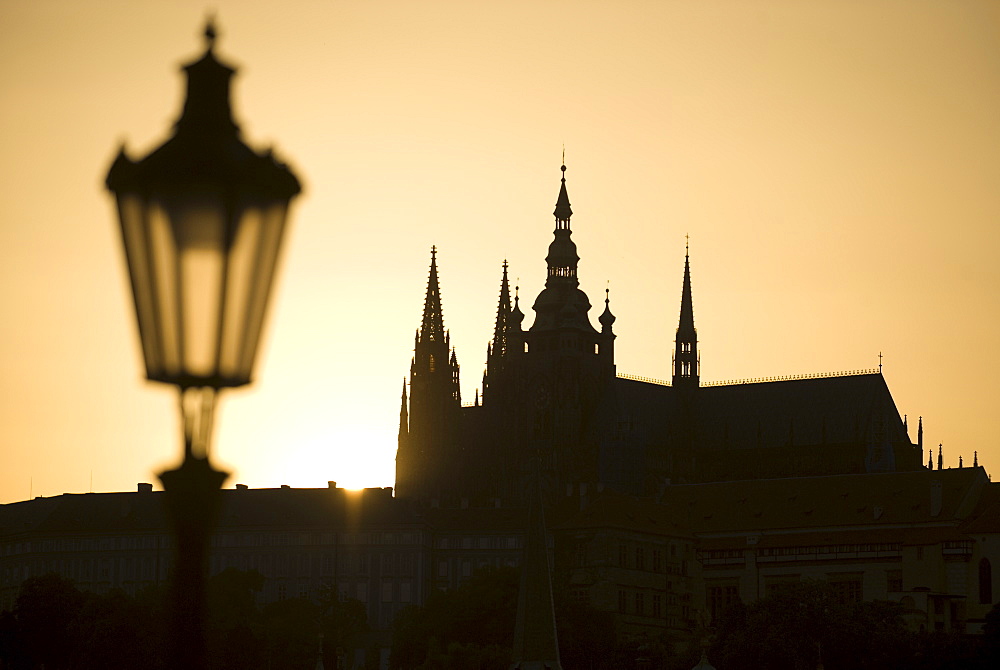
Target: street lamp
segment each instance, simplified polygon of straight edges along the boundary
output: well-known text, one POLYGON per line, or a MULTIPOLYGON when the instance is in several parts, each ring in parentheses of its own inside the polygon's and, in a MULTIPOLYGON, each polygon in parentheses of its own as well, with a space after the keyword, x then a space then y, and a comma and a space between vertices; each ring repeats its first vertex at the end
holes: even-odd
POLYGON ((250 382, 290 201, 301 190, 297 178, 268 151, 258 153, 243 143, 230 109, 229 86, 235 70, 219 61, 214 54, 216 31, 210 20, 205 29, 206 51, 201 58, 185 66, 187 89, 183 110, 170 138, 144 158, 132 161, 122 147, 107 176, 107 188, 115 194, 148 379, 178 386, 184 434, 183 460, 178 468, 161 473, 168 512, 176 532, 175 598, 177 667, 203 668, 203 606, 208 542, 219 502, 219 490, 228 475, 209 464, 209 447, 216 397, 221 389, 241 386, 250 382))

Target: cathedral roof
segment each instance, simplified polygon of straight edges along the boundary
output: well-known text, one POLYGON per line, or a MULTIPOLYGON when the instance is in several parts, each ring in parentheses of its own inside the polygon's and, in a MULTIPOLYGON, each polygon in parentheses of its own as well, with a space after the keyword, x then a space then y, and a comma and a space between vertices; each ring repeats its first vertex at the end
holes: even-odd
POLYGON ((699 423, 697 439, 704 448, 753 448, 757 446, 791 446, 797 444, 831 444, 855 442, 866 433, 871 421, 890 411, 898 420, 885 425, 890 443, 909 441, 902 429, 894 403, 882 375, 876 373, 741 384, 706 386, 699 389, 699 423))
MULTIPOLYGON (((895 415, 897 420, 884 422, 890 444, 908 441, 889 391, 881 374, 875 373, 760 382, 702 386, 697 391, 695 411, 697 422, 694 438, 698 449, 751 449, 763 447, 855 443, 869 432, 872 421, 895 415)), ((675 426, 669 412, 677 403, 674 387, 619 377, 616 382, 621 406, 644 424, 651 439, 666 438, 675 426)))

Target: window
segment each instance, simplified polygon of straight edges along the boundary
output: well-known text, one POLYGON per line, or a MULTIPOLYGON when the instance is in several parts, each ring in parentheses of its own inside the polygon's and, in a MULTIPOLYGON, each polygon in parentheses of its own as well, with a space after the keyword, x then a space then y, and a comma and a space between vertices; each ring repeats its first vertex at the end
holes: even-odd
POLYGON ((645 614, 644 599, 644 594, 640 592, 636 592, 634 597, 635 605, 635 613, 640 616, 645 614))
POLYGON ((640 547, 636 548, 635 557, 635 568, 638 570, 644 570, 644 549, 640 547))
POLYGON ((861 575, 830 575, 829 583, 834 592, 834 597, 839 604, 848 604, 860 602, 862 598, 862 582, 861 575))
POLYGON ((429 355, 429 371, 434 373, 436 369, 435 358, 433 354, 429 355))
POLYGON ((979 563, 978 575, 979 579, 979 604, 992 604, 993 600, 992 590, 992 573, 990 561, 986 558, 982 558, 979 563))
POLYGON ((279 584, 277 592, 277 597, 278 601, 284 601, 287 597, 287 588, 285 584, 279 584))
POLYGON ((443 560, 438 562, 438 577, 447 577, 448 573, 448 566, 447 561, 443 560))
POLYGON ((628 561, 628 553, 626 545, 619 545, 619 567, 627 567, 628 561))
POLYGON ((652 567, 653 571, 658 573, 662 571, 662 551, 654 549, 652 553, 653 566, 652 567))
POLYGON ((412 587, 411 583, 407 581, 400 582, 399 594, 399 598, 400 602, 407 603, 411 602, 412 598, 412 587))
POLYGON ((728 608, 740 600, 739 595, 738 583, 725 583, 723 584, 708 585, 707 590, 707 600, 708 608, 712 621, 716 622, 728 608))
POLYGON ((886 572, 887 584, 887 592, 900 592, 903 590, 902 585, 902 570, 890 570, 886 572))
POLYGON ((621 613, 625 613, 627 608, 626 603, 626 594, 624 590, 618 590, 618 611, 621 613))
POLYGON ((662 617, 662 596, 658 594, 654 594, 652 597, 653 617, 659 618, 662 617))
POLYGON ((385 603, 392 602, 393 600, 393 585, 391 581, 383 581, 382 586, 381 601, 385 603))

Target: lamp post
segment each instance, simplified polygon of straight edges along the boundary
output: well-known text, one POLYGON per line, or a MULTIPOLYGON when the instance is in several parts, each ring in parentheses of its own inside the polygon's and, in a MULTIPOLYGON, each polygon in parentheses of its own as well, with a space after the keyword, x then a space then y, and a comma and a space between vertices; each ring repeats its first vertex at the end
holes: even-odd
POLYGON ((214 54, 216 33, 211 21, 205 27, 206 51, 199 59, 183 67, 187 75, 187 92, 182 112, 169 139, 143 159, 131 160, 123 147, 111 167, 105 184, 116 197, 126 259, 130 276, 147 379, 178 386, 183 427, 183 459, 178 467, 160 474, 167 510, 175 531, 174 619, 173 662, 177 668, 203 668, 205 663, 203 627, 208 545, 219 503, 219 490, 228 474, 211 466, 209 447, 215 406, 220 389, 249 384, 281 243, 289 202, 301 190, 297 178, 269 152, 257 153, 241 140, 239 128, 232 117, 228 87, 235 70, 219 61, 214 54))

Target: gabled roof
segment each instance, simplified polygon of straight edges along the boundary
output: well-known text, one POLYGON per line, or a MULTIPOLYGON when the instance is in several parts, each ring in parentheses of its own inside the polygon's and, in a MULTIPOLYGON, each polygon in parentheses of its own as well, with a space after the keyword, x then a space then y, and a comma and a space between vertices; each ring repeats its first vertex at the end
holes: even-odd
MULTIPOLYGON (((694 405, 697 418, 694 437, 697 449, 747 449, 801 445, 844 444, 861 442, 874 430, 881 428, 890 444, 910 444, 884 378, 876 373, 706 386, 699 387, 694 396, 694 405)), ((668 441, 678 429, 676 416, 677 392, 673 387, 625 378, 617 378, 615 388, 619 404, 630 417, 640 421, 650 441, 668 441)))

